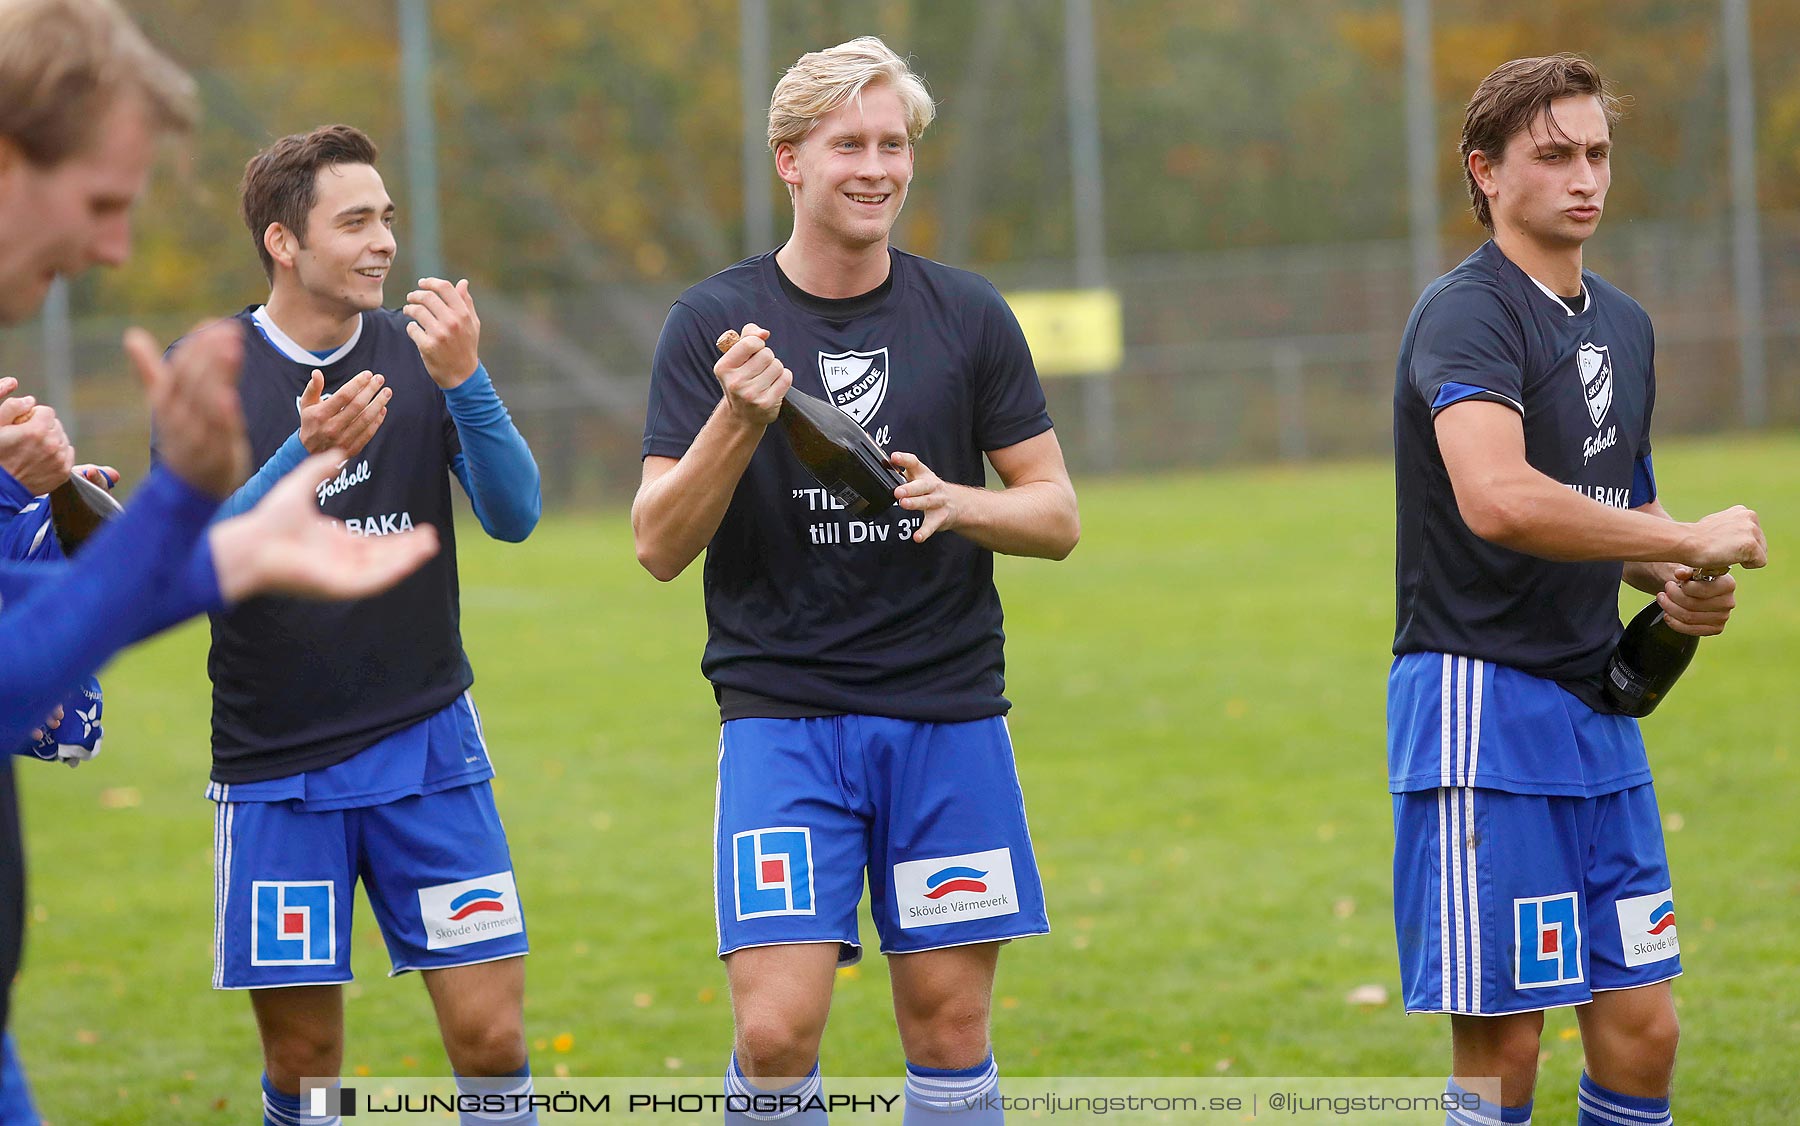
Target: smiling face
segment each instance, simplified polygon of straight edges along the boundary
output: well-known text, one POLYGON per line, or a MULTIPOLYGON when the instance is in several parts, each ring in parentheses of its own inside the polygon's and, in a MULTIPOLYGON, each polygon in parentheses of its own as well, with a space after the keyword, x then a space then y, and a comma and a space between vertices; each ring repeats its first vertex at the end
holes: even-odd
POLYGON ((837 109, 819 118, 805 138, 797 144, 784 142, 775 150, 777 171, 793 191, 796 230, 809 240, 824 239, 854 251, 885 243, 903 205, 912 176, 914 152, 907 131, 907 116, 901 97, 886 84, 872 84, 837 109))
POLYGON ((270 226, 264 238, 276 265, 274 282, 277 292, 299 290, 313 305, 353 314, 381 307, 384 282, 397 248, 392 228, 395 208, 375 167, 367 164, 338 164, 321 167, 316 174, 314 205, 308 213, 303 240, 277 223, 270 226))
POLYGON ((1471 172, 1489 201, 1496 232, 1507 232, 1548 249, 1578 247, 1596 232, 1611 179, 1611 143, 1607 117, 1599 98, 1589 94, 1556 99, 1526 127, 1508 139, 1502 158, 1495 163, 1481 153, 1471 154, 1471 172))
POLYGON ((118 266, 130 256, 130 208, 145 186, 153 159, 156 133, 139 98, 126 96, 112 102, 87 148, 50 167, 34 166, 15 145, 0 137, 0 325, 34 316, 57 274, 73 277, 93 265, 118 266))

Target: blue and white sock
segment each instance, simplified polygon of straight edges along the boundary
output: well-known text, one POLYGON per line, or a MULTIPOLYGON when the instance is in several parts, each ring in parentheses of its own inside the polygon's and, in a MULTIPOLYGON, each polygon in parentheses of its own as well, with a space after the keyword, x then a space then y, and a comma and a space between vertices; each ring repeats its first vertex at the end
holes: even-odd
POLYGON ((1584 1071, 1581 1077, 1578 1090, 1578 1126, 1673 1126, 1669 1098, 1647 1098, 1617 1093, 1599 1085, 1584 1071))
POLYGON ((472 1110, 459 1110, 459 1126, 537 1126, 538 1116, 526 1100, 533 1092, 533 1081, 529 1061, 520 1070, 505 1076, 483 1077, 455 1076, 458 1089, 462 1095, 490 1095, 503 1097, 492 1109, 472 1110))
POLYGON ((1463 1088, 1452 1077, 1447 1084, 1446 1093, 1456 1104, 1446 1110, 1446 1126, 1530 1126, 1533 1106, 1531 1100, 1519 1107, 1506 1107, 1495 1104, 1463 1088))
POLYGON ((265 1071, 261 1081, 264 1126, 342 1126, 340 1117, 336 1114, 312 1114, 310 1105, 303 1106, 301 1095, 289 1095, 275 1088, 265 1071))
POLYGON ((924 1067, 908 1061, 906 1068, 904 1126, 955 1122, 961 1126, 999 1126, 1005 1119, 998 1101, 999 1073, 991 1052, 981 1063, 967 1069, 940 1069, 924 1067))
POLYGON ((755 1123, 780 1122, 790 1126, 828 1126, 828 1117, 822 1105, 807 1106, 821 1097, 822 1087, 821 1069, 817 1061, 807 1076, 787 1087, 770 1089, 756 1087, 740 1068, 734 1051, 725 1076, 724 1091, 729 1101, 723 1119, 726 1126, 750 1126, 755 1123), (731 1109, 734 1104, 745 1109, 731 1109))

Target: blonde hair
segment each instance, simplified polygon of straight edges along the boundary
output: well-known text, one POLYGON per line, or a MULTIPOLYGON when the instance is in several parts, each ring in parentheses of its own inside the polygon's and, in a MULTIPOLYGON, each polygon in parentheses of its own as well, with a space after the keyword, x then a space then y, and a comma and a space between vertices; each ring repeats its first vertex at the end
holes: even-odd
POLYGON ((915 143, 935 117, 935 107, 923 81, 879 37, 863 36, 825 50, 807 53, 787 70, 774 89, 769 108, 767 141, 772 152, 782 143, 799 144, 819 120, 860 95, 871 84, 887 84, 899 95, 906 114, 908 139, 915 143))
POLYGON ((121 95, 136 94, 156 129, 183 132, 192 129, 197 113, 194 79, 152 45, 124 11, 112 0, 0 0, 0 136, 12 141, 33 164, 49 168, 82 151, 90 142, 104 114, 121 95))

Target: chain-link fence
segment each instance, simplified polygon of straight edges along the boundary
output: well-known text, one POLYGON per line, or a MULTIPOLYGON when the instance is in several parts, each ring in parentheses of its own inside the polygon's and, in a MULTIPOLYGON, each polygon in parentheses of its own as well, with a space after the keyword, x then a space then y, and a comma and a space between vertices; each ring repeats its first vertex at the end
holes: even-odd
MULTIPOLYGON (((761 13, 769 81, 801 50, 876 31, 913 56, 940 104, 896 243, 988 274, 1005 292, 1075 286, 1082 217, 1070 183, 1080 118, 1067 112, 1065 17, 1079 0, 705 0, 657 5, 570 0, 521 7, 469 2, 428 4, 444 253, 450 270, 473 276, 484 325, 483 355, 541 462, 552 505, 622 497, 635 484, 649 358, 668 303, 686 285, 738 258, 764 221, 745 212, 757 171, 743 138, 761 109, 739 94, 745 19, 761 13)), ((1125 359, 1110 383, 1111 427, 1093 425, 1091 387, 1049 380, 1052 412, 1075 470, 1149 471, 1229 462, 1376 455, 1386 449, 1396 343, 1418 290, 1405 116, 1403 9, 1420 0, 1288 0, 1278 5, 1122 0, 1094 5, 1090 51, 1097 75, 1105 282, 1122 297, 1125 359)), ((1435 182, 1443 269, 1476 245, 1479 232, 1463 212, 1454 144, 1462 97, 1499 60, 1561 48, 1587 50, 1635 101, 1620 131, 1612 200, 1587 262, 1646 305, 1658 327, 1659 434, 1742 425, 1739 300, 1727 104, 1732 79, 1719 15, 1738 0, 1622 0, 1599 13, 1528 1, 1496 15, 1470 0, 1426 4, 1431 21, 1429 186, 1435 182)), ((388 0, 269 0, 252 11, 214 0, 160 0, 135 5, 148 30, 200 74, 207 124, 139 210, 137 259, 123 272, 75 285, 68 343, 72 413, 83 456, 141 470, 146 421, 116 345, 125 323, 142 320, 169 339, 195 321, 258 301, 267 290, 234 207, 241 163, 270 137, 335 119, 361 123, 386 147, 381 166, 400 211, 401 258, 387 296, 397 304, 408 261, 415 154, 407 150, 399 22, 388 0)), ((1751 2, 1755 143, 1766 399, 1761 425, 1800 423, 1800 187, 1800 79, 1785 48, 1800 36, 1800 9, 1751 2)), ((56 364, 37 325, 0 332, 0 368, 27 383, 56 364)), ((787 200, 767 192, 779 236, 787 200)))
MULTIPOLYGON (((1116 467, 1125 471, 1153 471, 1227 463, 1379 455, 1387 448, 1398 341, 1412 302, 1410 245, 1396 241, 1112 259, 1107 268, 1125 309, 1125 358, 1114 378, 1116 467)), ((555 505, 625 496, 636 483, 645 389, 656 330, 676 288, 665 285, 612 293, 484 297, 484 353, 544 470, 546 497, 555 505)), ((1657 325, 1657 432, 1664 435, 1725 430, 1739 425, 1740 405, 1728 240, 1715 226, 1636 223, 1600 235, 1588 263, 1643 303, 1657 325)), ((1771 419, 1782 426, 1800 421, 1800 215, 1765 215, 1771 419)), ((142 465, 145 423, 135 389, 123 378, 98 375, 80 380, 75 416, 83 455, 133 468, 142 465)), ((1100 461, 1084 423, 1081 389, 1071 380, 1046 380, 1053 415, 1072 467, 1090 473, 1100 461)), ((123 318, 90 316, 76 321, 76 370, 102 373, 114 370, 123 318)), ((1067 284, 1067 264, 1009 264, 991 272, 1002 288, 1047 288, 1067 284)), ((8 371, 31 371, 38 357, 36 334, 16 330, 7 343, 8 371)), ((156 327, 179 332, 181 319, 165 319, 156 327)))

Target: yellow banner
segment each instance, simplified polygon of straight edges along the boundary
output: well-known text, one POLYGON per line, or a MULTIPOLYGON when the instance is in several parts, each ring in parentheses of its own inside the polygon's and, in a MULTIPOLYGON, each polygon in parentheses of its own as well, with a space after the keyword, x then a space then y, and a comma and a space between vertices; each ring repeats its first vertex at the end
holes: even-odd
POLYGON ((1043 377, 1105 375, 1118 371, 1123 355, 1121 303, 1116 292, 1103 289, 1082 290, 1018 292, 1005 296, 1023 328, 1039 374, 1043 377))

